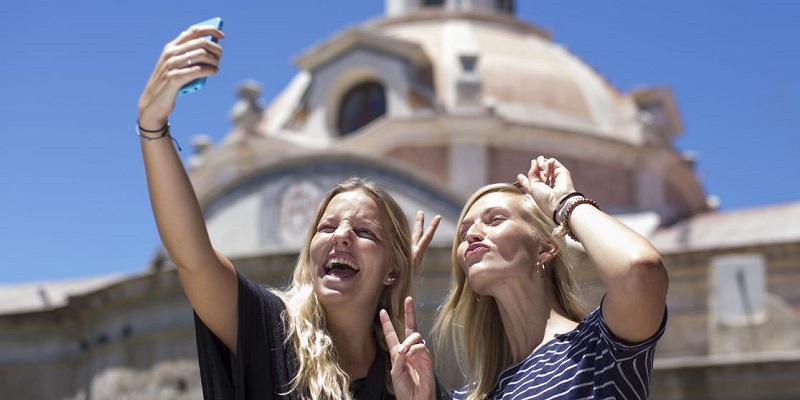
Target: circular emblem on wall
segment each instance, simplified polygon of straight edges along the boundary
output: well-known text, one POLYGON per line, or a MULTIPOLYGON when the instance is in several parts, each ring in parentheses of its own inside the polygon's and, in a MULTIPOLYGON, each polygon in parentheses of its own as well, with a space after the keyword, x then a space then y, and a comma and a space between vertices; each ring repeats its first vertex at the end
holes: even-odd
POLYGON ((284 243, 301 245, 307 230, 309 224, 313 218, 314 213, 324 194, 322 190, 311 182, 303 180, 291 183, 280 197, 278 219, 278 229, 280 237, 284 240, 284 243))

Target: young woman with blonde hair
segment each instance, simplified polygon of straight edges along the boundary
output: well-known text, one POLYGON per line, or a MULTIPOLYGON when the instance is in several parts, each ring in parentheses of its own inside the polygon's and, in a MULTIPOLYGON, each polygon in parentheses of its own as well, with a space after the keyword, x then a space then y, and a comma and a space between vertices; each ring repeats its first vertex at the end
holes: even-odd
POLYGON ((416 328, 410 296, 417 267, 440 219, 436 217, 423 234, 424 216, 419 212, 413 235, 401 209, 386 191, 370 183, 356 178, 342 183, 329 192, 317 211, 295 268, 291 285, 286 291, 267 289, 240 275, 230 261, 212 247, 195 193, 171 140, 167 118, 173 109, 179 88, 192 80, 218 73, 221 45, 203 38, 209 35, 222 40, 223 32, 211 27, 191 27, 165 46, 139 101, 138 126, 152 206, 162 242, 177 267, 179 278, 195 313, 199 357, 204 396, 208 399, 428 399, 440 396, 433 375, 431 358, 416 328))
POLYGON ((600 210, 593 201, 575 191, 569 171, 558 160, 539 157, 533 160, 527 175, 519 174, 517 184, 496 184, 479 189, 464 206, 453 246, 453 277, 450 293, 440 311, 434 329, 440 346, 453 345, 468 384, 453 394, 454 399, 566 399, 611 398, 643 399, 648 396, 655 344, 663 333, 666 319, 667 272, 659 254, 647 240, 600 210), (576 293, 576 282, 564 235, 580 241, 607 290, 600 306, 587 315, 576 293))

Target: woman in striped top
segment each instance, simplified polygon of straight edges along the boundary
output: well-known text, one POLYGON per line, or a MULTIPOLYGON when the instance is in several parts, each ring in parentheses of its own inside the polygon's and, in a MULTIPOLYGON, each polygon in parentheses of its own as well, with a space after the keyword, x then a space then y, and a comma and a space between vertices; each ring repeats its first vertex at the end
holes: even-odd
POLYGON ((663 335, 666 317, 667 272, 659 254, 647 240, 600 210, 594 202, 575 191, 569 171, 558 160, 539 157, 533 161, 527 175, 518 174, 518 185, 496 184, 479 189, 463 208, 453 248, 453 280, 448 298, 441 309, 434 328, 439 344, 453 343, 468 384, 454 393, 455 399, 642 399, 648 396, 656 341, 663 335), (576 283, 564 235, 581 243, 607 290, 600 305, 587 315, 576 293, 576 283))

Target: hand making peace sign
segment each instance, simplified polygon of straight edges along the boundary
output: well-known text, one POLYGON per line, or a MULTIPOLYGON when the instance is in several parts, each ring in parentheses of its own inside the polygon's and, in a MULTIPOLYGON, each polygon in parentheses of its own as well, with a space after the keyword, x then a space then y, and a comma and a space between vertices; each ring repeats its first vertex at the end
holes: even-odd
POLYGON ((432 357, 422 337, 417 331, 416 319, 413 301, 412 297, 407 297, 404 304, 406 340, 401 344, 392 324, 388 314, 385 310, 380 310, 380 318, 385 339, 390 352, 392 365, 391 374, 396 399, 409 400, 436 399, 436 385, 432 357))

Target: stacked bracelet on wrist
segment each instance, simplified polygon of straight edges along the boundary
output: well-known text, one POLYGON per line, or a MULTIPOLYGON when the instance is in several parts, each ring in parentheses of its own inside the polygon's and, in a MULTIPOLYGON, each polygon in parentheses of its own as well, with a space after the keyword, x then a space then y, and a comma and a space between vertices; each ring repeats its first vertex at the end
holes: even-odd
POLYGON ((554 210, 553 215, 553 220, 557 226, 552 233, 563 236, 568 236, 576 242, 581 242, 576 235, 575 235, 570 226, 570 220, 572 213, 576 207, 582 204, 590 204, 596 208, 600 209, 596 202, 588 198, 584 197, 581 193, 575 192, 563 197, 562 199, 554 210))
POLYGON ((560 221, 558 218, 559 211, 564 209, 564 204, 570 199, 574 197, 580 196, 581 197, 586 197, 582 193, 578 192, 572 192, 562 197, 558 204, 553 210, 552 219, 555 225, 560 225, 560 221))
POLYGON ((170 130, 169 121, 166 121, 164 125, 160 128, 156 130, 149 130, 142 128, 138 120, 137 121, 136 132, 139 137, 143 140, 147 141, 151 141, 161 139, 167 137, 172 139, 179 151, 182 151, 176 139, 170 135, 170 130), (145 134, 157 134, 159 135, 149 136, 145 134))
POLYGON ((148 141, 160 139, 169 136, 169 123, 167 120, 162 127, 156 130, 149 130, 142 128, 140 124, 137 119, 137 135, 144 140, 148 141), (157 136, 151 136, 145 135, 145 133, 150 134, 161 134, 157 136))

